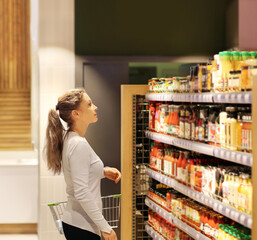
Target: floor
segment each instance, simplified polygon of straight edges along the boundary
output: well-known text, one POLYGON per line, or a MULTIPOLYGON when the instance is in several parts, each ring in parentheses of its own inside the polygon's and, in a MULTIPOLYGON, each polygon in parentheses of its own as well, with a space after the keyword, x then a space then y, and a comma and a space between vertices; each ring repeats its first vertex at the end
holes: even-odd
POLYGON ((37 235, 31 234, 27 234, 29 235, 25 234, 21 235, 11 234, 7 235, 3 234, 0 234, 0 240, 38 240, 38 239, 37 235))

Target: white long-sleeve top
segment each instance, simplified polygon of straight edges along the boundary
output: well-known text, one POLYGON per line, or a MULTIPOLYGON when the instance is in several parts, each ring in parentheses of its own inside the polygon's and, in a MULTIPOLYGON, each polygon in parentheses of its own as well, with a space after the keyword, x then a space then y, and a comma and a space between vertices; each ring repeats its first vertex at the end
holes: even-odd
POLYGON ((85 138, 81 137, 76 132, 70 132, 65 136, 62 155, 62 163, 64 176, 66 184, 66 190, 68 197, 67 205, 63 215, 62 221, 73 226, 101 235, 100 231, 111 233, 111 227, 104 218, 102 214, 102 209, 101 192, 100 188, 101 180, 104 176, 104 164, 91 147, 85 138))

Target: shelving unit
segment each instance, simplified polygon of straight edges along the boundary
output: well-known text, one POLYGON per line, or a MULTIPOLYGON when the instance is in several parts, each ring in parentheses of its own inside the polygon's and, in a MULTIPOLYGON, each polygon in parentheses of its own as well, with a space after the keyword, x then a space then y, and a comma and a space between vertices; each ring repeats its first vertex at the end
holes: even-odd
POLYGON ((146 134, 147 137, 153 140, 159 141, 167 144, 193 151, 207 155, 216 157, 222 159, 240 164, 251 167, 252 165, 252 154, 224 149, 203 143, 195 142, 171 136, 153 132, 147 131, 146 134))
POLYGON ((209 240, 211 239, 207 237, 194 229, 179 219, 175 217, 170 213, 151 200, 152 199, 147 198, 145 201, 146 205, 157 213, 167 221, 175 225, 180 229, 195 239, 200 240, 209 240))
MULTIPOLYGON (((131 197, 132 189, 133 169, 132 165, 133 141, 133 96, 138 94, 141 95, 145 94, 146 98, 151 101, 162 101, 207 103, 246 104, 252 104, 253 134, 253 152, 252 154, 224 149, 202 143, 191 141, 157 133, 150 132, 146 132, 146 136, 151 139, 182 148, 212 156, 242 165, 248 166, 252 168, 253 198, 253 203, 257 201, 257 191, 255 191, 257 184, 257 166, 253 159, 257 158, 256 152, 257 133, 257 117, 257 88, 254 84, 252 92, 234 93, 211 93, 177 94, 147 94, 148 87, 146 85, 142 86, 130 86, 122 86, 122 149, 121 153, 122 157, 122 171, 123 177, 121 191, 123 196, 122 201, 123 201, 121 210, 122 220, 122 239, 136 239, 132 237, 132 195, 131 197)), ((254 203, 251 216, 246 214, 220 202, 191 189, 177 182, 173 179, 158 172, 147 169, 147 173, 150 177, 159 181, 167 185, 188 196, 196 201, 212 208, 216 211, 252 229, 252 239, 257 239, 257 226, 256 215, 257 211, 254 203)), ((153 230, 150 226, 145 226, 147 233, 154 239, 164 239, 160 235, 153 230)), ((185 228, 188 227, 183 221, 180 226, 177 222, 179 228, 183 228, 183 223, 185 228)), ((202 239, 202 238, 195 236, 194 239, 202 239)), ((257 82, 257 76, 252 82, 257 82)))

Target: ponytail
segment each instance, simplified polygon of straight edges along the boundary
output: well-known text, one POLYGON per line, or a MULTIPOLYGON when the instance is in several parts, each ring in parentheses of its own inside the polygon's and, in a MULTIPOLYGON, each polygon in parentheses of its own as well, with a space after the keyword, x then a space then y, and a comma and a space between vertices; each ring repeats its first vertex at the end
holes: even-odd
POLYGON ((59 174, 61 173, 61 169, 63 142, 64 129, 59 117, 59 115, 56 110, 51 109, 49 112, 48 117, 48 124, 46 132, 46 141, 47 139, 45 150, 46 153, 48 170, 50 170, 55 174, 59 174))

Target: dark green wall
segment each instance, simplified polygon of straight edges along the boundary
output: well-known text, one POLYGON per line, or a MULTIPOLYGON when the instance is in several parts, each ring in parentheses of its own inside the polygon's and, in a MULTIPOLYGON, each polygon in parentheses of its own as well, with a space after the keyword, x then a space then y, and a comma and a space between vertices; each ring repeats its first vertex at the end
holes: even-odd
POLYGON ((172 56, 197 55, 212 55, 222 50, 226 49, 226 14, 228 3, 233 0, 169 0, 106 0, 75 0, 75 51, 77 55, 98 56, 172 56))

